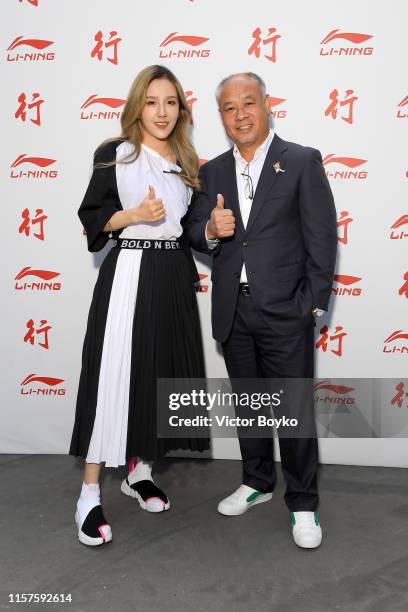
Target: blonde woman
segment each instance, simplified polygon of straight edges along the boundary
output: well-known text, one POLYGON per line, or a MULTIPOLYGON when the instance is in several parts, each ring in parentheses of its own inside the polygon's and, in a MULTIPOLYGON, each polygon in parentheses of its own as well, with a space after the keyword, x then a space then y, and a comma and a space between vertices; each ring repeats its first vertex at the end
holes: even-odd
POLYGON ((183 237, 182 219, 187 212, 193 189, 198 187, 199 160, 188 136, 190 113, 182 87, 171 71, 162 66, 150 66, 141 71, 132 85, 121 119, 122 133, 119 139, 110 139, 101 145, 95 153, 93 174, 78 214, 86 231, 89 251, 100 251, 112 237, 117 243, 108 253, 100 269, 91 304, 84 343, 75 422, 69 454, 85 458, 83 482, 75 516, 80 541, 93 547, 112 540, 112 529, 103 514, 100 500, 99 479, 101 463, 110 468, 128 464, 128 474, 121 486, 122 492, 138 501, 142 509, 152 512, 162 512, 171 506, 166 494, 152 480, 152 462, 172 449, 206 450, 208 439, 158 439, 156 433, 156 378, 204 378, 203 354, 194 283, 198 277, 190 250, 183 237))

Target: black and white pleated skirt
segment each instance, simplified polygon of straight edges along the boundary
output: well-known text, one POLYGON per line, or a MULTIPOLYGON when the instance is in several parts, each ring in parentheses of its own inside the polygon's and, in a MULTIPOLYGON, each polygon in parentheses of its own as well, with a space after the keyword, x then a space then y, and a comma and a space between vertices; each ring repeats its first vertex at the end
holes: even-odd
POLYGON ((104 463, 108 468, 123 465, 130 457, 138 456, 151 461, 172 450, 183 449, 202 451, 209 448, 209 440, 205 438, 157 438, 157 426, 156 387, 158 378, 204 378, 205 374, 201 333, 191 260, 184 250, 170 251, 162 250, 113 249, 108 254, 101 267, 91 303, 83 349, 82 364, 77 401, 75 421, 69 454, 83 457, 89 463, 104 463))

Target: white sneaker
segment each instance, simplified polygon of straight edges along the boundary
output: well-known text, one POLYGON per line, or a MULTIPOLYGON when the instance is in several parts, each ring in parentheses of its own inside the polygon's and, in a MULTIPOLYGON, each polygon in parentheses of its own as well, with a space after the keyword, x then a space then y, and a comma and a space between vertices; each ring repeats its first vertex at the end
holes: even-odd
POLYGON ((268 501, 272 499, 272 492, 264 493, 258 491, 246 485, 241 485, 235 492, 221 501, 218 506, 218 512, 224 515, 231 516, 241 515, 248 511, 253 506, 268 501))
POLYGON ((297 512, 291 512, 290 514, 292 526, 293 539, 298 546, 304 548, 316 548, 322 543, 322 531, 318 517, 317 512, 307 511, 299 511, 297 512))

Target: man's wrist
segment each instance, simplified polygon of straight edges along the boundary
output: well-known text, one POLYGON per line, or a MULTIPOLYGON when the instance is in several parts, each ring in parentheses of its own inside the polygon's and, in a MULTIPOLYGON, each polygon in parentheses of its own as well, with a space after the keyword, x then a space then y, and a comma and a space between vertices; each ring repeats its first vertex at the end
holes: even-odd
POLYGON ((313 307, 312 309, 312 313, 315 318, 318 317, 322 316, 326 311, 317 307, 313 307))

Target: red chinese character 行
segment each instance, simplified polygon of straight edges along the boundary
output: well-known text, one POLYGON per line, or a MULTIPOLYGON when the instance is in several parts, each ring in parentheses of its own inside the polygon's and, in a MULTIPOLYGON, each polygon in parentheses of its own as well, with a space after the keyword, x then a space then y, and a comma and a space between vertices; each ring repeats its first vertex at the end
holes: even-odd
POLYGON ((254 54, 256 58, 260 58, 261 46, 261 42, 264 46, 271 45, 270 55, 264 55, 265 58, 274 63, 276 63, 276 44, 278 39, 282 36, 274 33, 277 31, 276 28, 268 28, 268 32, 266 38, 262 39, 261 30, 258 26, 252 33, 252 37, 254 40, 252 44, 248 50, 248 54, 250 55, 254 54))
POLYGON ((338 241, 344 244, 348 244, 348 228, 349 224, 353 221, 353 218, 347 216, 349 215, 348 211, 341 211, 339 220, 337 221, 338 235, 338 241))
POLYGON ((22 212, 22 218, 23 220, 19 227, 19 233, 23 233, 27 236, 31 235, 30 234, 30 222, 32 226, 40 225, 37 229, 39 233, 33 232, 33 236, 40 240, 44 241, 44 222, 48 217, 44 213, 43 209, 36 209, 36 213, 34 218, 30 220, 30 211, 26 207, 22 212))
POLYGON ((403 277, 404 281, 405 281, 399 290, 399 295, 405 295, 405 296, 408 300, 408 272, 406 272, 403 277))
POLYGON ((315 345, 317 349, 321 349, 326 353, 328 346, 329 339, 331 342, 336 341, 338 347, 330 349, 332 353, 338 356, 342 356, 342 348, 343 340, 347 333, 343 331, 343 326, 336 326, 334 335, 329 335, 328 326, 324 325, 320 330, 321 336, 318 340, 315 345))
POLYGON ((49 325, 45 325, 48 323, 47 320, 40 320, 40 326, 35 330, 33 318, 25 323, 28 330, 24 338, 24 342, 28 342, 32 345, 34 345, 36 336, 43 334, 44 336, 43 342, 38 343, 42 348, 49 349, 48 334, 49 330, 53 328, 49 325))
POLYGON ((108 48, 113 47, 113 57, 106 58, 111 64, 118 65, 118 44, 123 40, 117 36, 117 31, 112 31, 109 33, 110 37, 108 41, 105 44, 103 40, 103 35, 102 31, 98 31, 95 35, 94 39, 96 44, 91 52, 91 56, 92 58, 96 57, 101 62, 103 58, 103 48, 110 49, 108 48))
POLYGON ((35 118, 30 118, 31 122, 39 126, 41 125, 40 108, 41 104, 43 104, 44 100, 40 98, 40 94, 37 92, 32 94, 32 102, 27 105, 26 99, 26 95, 23 91, 18 97, 19 106, 15 114, 15 119, 21 119, 24 123, 26 120, 27 109, 31 110, 35 109, 35 118))
POLYGON ((330 115, 332 119, 336 120, 337 116, 338 106, 343 107, 348 106, 348 116, 342 116, 341 119, 349 124, 353 124, 353 106, 355 102, 359 98, 356 96, 350 96, 355 92, 351 89, 346 90, 345 97, 341 102, 338 97, 338 89, 333 89, 329 95, 331 102, 325 110, 325 115, 326 117, 330 115))
POLYGON ((396 393, 394 397, 393 397, 391 401, 391 405, 396 405, 400 408, 402 408, 403 400, 404 396, 408 396, 408 392, 405 392, 405 387, 403 382, 401 382, 396 385, 395 389, 396 393))
POLYGON ((184 91, 190 111, 191 116, 190 117, 190 122, 192 125, 193 121, 193 105, 197 100, 198 99, 194 97, 190 97, 193 95, 193 91, 184 91))

